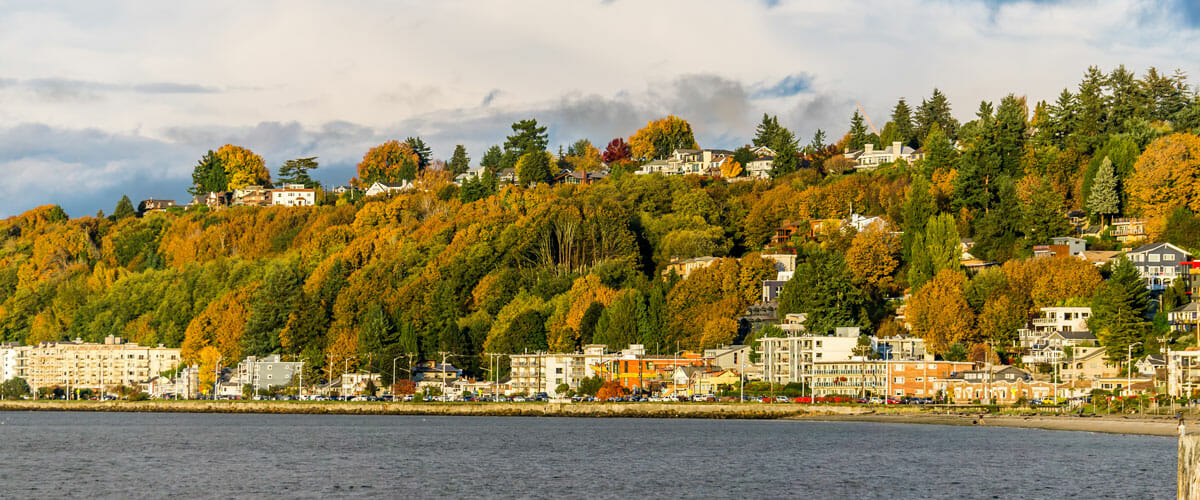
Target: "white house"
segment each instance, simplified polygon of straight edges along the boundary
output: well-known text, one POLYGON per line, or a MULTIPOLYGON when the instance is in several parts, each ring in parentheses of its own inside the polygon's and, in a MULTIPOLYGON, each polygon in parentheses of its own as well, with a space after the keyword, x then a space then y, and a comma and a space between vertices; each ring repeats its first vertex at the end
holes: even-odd
POLYGON ((855 161, 856 169, 872 169, 881 164, 892 163, 902 159, 910 163, 920 158, 920 154, 912 148, 897 141, 890 146, 881 150, 876 150, 874 144, 866 144, 862 150, 844 152, 845 157, 855 161))
POLYGON ((399 192, 412 189, 414 185, 409 181, 403 181, 399 183, 385 183, 377 181, 368 188, 365 193, 366 196, 372 196, 380 194, 399 192))
POLYGON ((271 199, 270 204, 274 206, 315 206, 315 190, 307 188, 302 184, 287 184, 283 188, 270 190, 270 195, 271 199))

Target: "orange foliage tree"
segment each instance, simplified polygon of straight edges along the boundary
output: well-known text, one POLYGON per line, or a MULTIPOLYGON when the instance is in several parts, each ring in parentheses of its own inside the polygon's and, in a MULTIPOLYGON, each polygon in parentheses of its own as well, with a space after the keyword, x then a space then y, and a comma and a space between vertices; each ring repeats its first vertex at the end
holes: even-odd
POLYGON ((241 359, 241 341, 246 323, 249 317, 249 299, 257 285, 250 285, 229 292, 211 303, 189 323, 184 335, 184 340, 181 347, 181 356, 185 362, 194 363, 200 360, 199 352, 206 347, 214 347, 227 365, 241 359))
POLYGON ((975 315, 965 298, 964 289, 966 278, 961 273, 948 269, 941 271, 929 282, 916 291, 909 300, 907 317, 912 326, 912 332, 925 340, 931 351, 936 354, 945 353, 951 344, 959 342, 970 344, 976 338, 975 315))
POLYGON ((355 185, 364 189, 375 182, 395 183, 407 180, 413 180, 416 176, 420 159, 409 143, 396 140, 390 140, 369 150, 357 166, 357 176, 351 182, 355 185))
POLYGON ((597 392, 596 398, 603 401, 610 398, 626 396, 630 392, 617 381, 606 381, 597 392))
POLYGON ((1153 140, 1134 165, 1134 171, 1126 183, 1132 212, 1148 218, 1147 230, 1152 238, 1160 234, 1164 228, 1166 218, 1176 207, 1185 206, 1194 212, 1200 210, 1200 136, 1188 133, 1177 133, 1153 140))

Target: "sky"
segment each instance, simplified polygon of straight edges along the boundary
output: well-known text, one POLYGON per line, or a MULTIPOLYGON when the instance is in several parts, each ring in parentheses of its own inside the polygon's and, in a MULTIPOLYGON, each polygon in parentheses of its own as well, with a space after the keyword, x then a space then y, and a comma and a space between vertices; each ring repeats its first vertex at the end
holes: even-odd
POLYGON ((186 200, 192 168, 205 152, 231 142, 257 152, 273 172, 287 159, 317 156, 321 166, 313 175, 328 185, 346 184, 367 149, 388 140, 420 135, 443 160, 461 143, 475 162, 490 145, 502 143, 513 122, 531 117, 548 126, 552 150, 586 137, 600 148, 614 137, 628 137, 647 122, 673 113, 691 122, 701 147, 732 148, 748 143, 763 114, 769 112, 807 141, 818 127, 835 139, 844 134, 858 102, 881 128, 899 97, 915 105, 938 87, 949 97, 956 117, 968 121, 981 100, 997 101, 1009 93, 1050 101, 1064 88, 1075 88, 1089 64, 1107 71, 1121 64, 1140 74, 1152 66, 1168 74, 1179 68, 1200 82, 1194 48, 1200 40, 1200 8, 1190 0, 1026 1, 987 0, 739 1, 695 0, 518 1, 194 2, 0 2, 0 215, 5 218, 43 204, 59 204, 73 217, 111 211, 120 197, 186 200))

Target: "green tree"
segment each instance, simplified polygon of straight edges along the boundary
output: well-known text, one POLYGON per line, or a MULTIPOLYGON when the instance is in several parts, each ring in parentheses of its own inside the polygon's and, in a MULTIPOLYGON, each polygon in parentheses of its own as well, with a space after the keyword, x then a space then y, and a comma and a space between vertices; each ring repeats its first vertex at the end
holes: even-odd
POLYGON ((187 190, 190 194, 197 195, 206 194, 210 192, 222 192, 228 190, 228 180, 224 164, 213 150, 209 150, 202 158, 194 168, 192 175, 192 186, 187 190))
POLYGON ((500 161, 499 169, 515 168, 519 160, 529 153, 538 152, 545 152, 548 142, 547 127, 539 127, 536 119, 520 120, 512 125, 513 134, 507 137, 504 146, 504 151, 500 161))
POLYGON ((374 365, 371 371, 378 371, 378 367, 382 364, 381 355, 384 351, 384 347, 396 343, 398 339, 387 314, 378 302, 372 302, 367 308, 361 320, 358 332, 358 351, 361 358, 366 359, 369 355, 373 355, 374 365))
POLYGON ((934 122, 929 132, 924 138, 923 146, 925 150, 925 157, 920 161, 919 174, 931 179, 933 174, 939 171, 948 171, 954 167, 958 155, 953 145, 943 131, 940 125, 934 122))
POLYGON ((1062 197, 1044 178, 1031 194, 1030 201, 1023 207, 1025 234, 1033 245, 1048 244, 1053 237, 1061 236, 1069 231, 1069 226, 1063 212, 1064 203, 1062 197))
MULTIPOLYGON (((1144 282, 1131 262, 1122 255, 1117 261, 1109 278, 1097 293, 1093 303, 1093 314, 1088 321, 1089 329, 1094 332, 1105 347, 1108 359, 1117 360, 1126 358, 1126 347, 1143 339, 1149 327, 1146 317, 1149 306, 1149 293, 1144 282)), ((1134 355, 1140 354, 1140 348, 1134 351, 1134 355)))
POLYGON ((1194 213, 1185 206, 1179 206, 1172 211, 1166 221, 1161 241, 1167 241, 1191 250, 1200 249, 1200 217, 1196 217, 1194 213))
POLYGON ((927 100, 923 99, 915 114, 916 134, 918 138, 927 138, 935 125, 952 141, 958 137, 959 122, 953 118, 949 102, 945 95, 938 89, 934 87, 931 97, 927 100))
POLYGON ((486 169, 495 171, 500 169, 503 157, 503 152, 499 146, 493 144, 485 153, 480 160, 480 165, 486 169))
POLYGON ((642 338, 646 314, 645 302, 640 291, 631 288, 624 290, 617 295, 601 315, 596 327, 593 343, 604 344, 612 350, 618 350, 626 348, 629 344, 636 343, 642 338))
POLYGON ((127 195, 123 195, 117 204, 113 212, 113 220, 121 220, 136 215, 136 212, 130 200, 127 195))
POLYGON ((464 146, 460 144, 455 147, 451 158, 447 165, 448 170, 455 175, 459 175, 465 173, 469 170, 469 164, 470 160, 464 146))
POLYGON ((890 123, 893 125, 893 139, 911 147, 916 147, 918 143, 912 117, 912 111, 903 98, 900 98, 893 110, 890 123))
POLYGON ((926 223, 923 231, 914 236, 908 272, 909 286, 914 290, 920 287, 943 269, 960 270, 961 240, 954 219, 948 213, 930 217, 926 223))
POLYGON ((317 157, 308 157, 296 159, 286 161, 278 170, 277 178, 280 184, 302 184, 309 188, 315 187, 319 184, 310 177, 309 172, 318 168, 317 157))
POLYGON ((518 179, 521 185, 526 186, 531 186, 543 182, 549 182, 552 175, 550 154, 543 151, 534 151, 522 156, 516 165, 518 179))
POLYGON ((423 170, 428 167, 432 160, 432 151, 420 137, 408 137, 405 142, 410 146, 412 151, 418 156, 418 170, 423 170))
POLYGON ((857 110, 853 112, 849 134, 849 140, 847 146, 851 151, 862 149, 868 141, 867 130, 863 118, 857 110))
POLYGON ((282 348, 280 333, 287 324, 288 317, 298 300, 304 277, 292 266, 285 264, 274 264, 269 267, 263 282, 253 294, 249 306, 249 314, 242 338, 242 355, 262 356, 279 352, 282 348))
POLYGON ((745 166, 756 159, 750 148, 743 146, 734 151, 733 160, 741 165, 745 166))
POLYGON ((19 377, 15 377, 0 383, 0 398, 5 399, 18 399, 31 393, 30 387, 24 378, 19 377))
POLYGON ((764 112, 761 122, 756 129, 755 137, 752 140, 752 144, 757 147, 765 146, 772 148, 777 142, 778 134, 782 128, 779 124, 776 116, 770 116, 764 112))
POLYGON ((805 327, 808 332, 814 335, 832 334, 838 326, 868 326, 863 323, 867 298, 861 288, 855 285, 854 277, 842 255, 835 251, 818 250, 797 266, 793 277, 784 286, 780 294, 778 312, 780 317, 790 313, 806 313, 805 327))
POLYGON ((1191 300, 1188 295, 1187 279, 1177 279, 1172 282, 1172 285, 1165 290, 1161 298, 1161 310, 1155 316, 1156 320, 1159 316, 1166 317, 1166 313, 1180 306, 1188 304, 1191 300))
POLYGON ((1102 223, 1105 215, 1110 216, 1119 213, 1119 197, 1117 191, 1117 184, 1111 160, 1106 156, 1100 165, 1093 183, 1091 193, 1087 200, 1087 207, 1091 213, 1100 215, 1102 223))

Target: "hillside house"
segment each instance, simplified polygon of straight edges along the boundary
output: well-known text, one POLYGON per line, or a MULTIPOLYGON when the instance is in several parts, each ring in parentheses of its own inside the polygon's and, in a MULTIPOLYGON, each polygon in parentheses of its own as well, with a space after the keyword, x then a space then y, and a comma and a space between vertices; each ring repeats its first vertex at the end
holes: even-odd
POLYGON ((158 200, 151 198, 139 202, 137 209, 138 216, 143 216, 147 213, 166 211, 168 209, 177 206, 173 200, 158 200))
POLYGON ((1112 220, 1110 224, 1110 233, 1118 242, 1125 243, 1137 241, 1145 239, 1148 236, 1145 228, 1145 220, 1136 218, 1118 218, 1112 220))
POLYGON ((381 194, 391 194, 413 189, 413 183, 410 181, 404 181, 397 183, 386 183, 377 181, 373 183, 368 188, 365 193, 366 196, 373 196, 381 194))
POLYGON ((921 154, 912 148, 896 141, 886 148, 876 151, 874 144, 866 144, 862 150, 851 151, 845 150, 843 156, 854 161, 856 169, 865 170, 873 169, 882 164, 893 163, 902 159, 910 163, 920 158, 921 154))
POLYGON ((1174 280, 1184 277, 1182 263, 1191 259, 1191 255, 1181 248, 1170 243, 1151 243, 1139 247, 1128 253, 1128 257, 1135 267, 1151 292, 1163 291, 1172 284, 1174 280))

